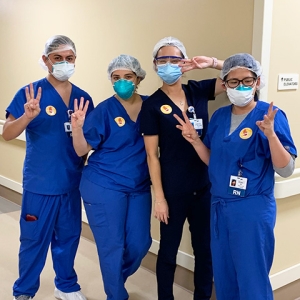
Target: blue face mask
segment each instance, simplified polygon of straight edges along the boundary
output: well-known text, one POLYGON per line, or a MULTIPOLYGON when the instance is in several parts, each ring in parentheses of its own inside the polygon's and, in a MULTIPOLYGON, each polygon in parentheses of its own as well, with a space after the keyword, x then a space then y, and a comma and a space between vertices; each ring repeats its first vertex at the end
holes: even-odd
POLYGON ((158 75, 166 84, 171 85, 177 82, 181 76, 182 74, 181 69, 178 65, 174 64, 167 63, 163 65, 157 65, 157 73, 158 75))
POLYGON ((135 90, 135 85, 132 81, 124 79, 120 79, 114 83, 113 87, 118 96, 124 100, 128 100, 133 94, 135 90))

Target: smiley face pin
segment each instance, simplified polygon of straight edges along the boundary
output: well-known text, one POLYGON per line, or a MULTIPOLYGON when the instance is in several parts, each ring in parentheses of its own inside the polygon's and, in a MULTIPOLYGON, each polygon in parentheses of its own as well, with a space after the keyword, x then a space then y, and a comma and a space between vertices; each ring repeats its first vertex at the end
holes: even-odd
POLYGON ((125 125, 125 121, 124 118, 120 117, 117 117, 114 119, 118 126, 121 127, 125 125))
POLYGON ((240 138, 243 139, 249 139, 252 135, 252 129, 250 128, 245 128, 241 130, 239 134, 240 138))
POLYGON ((54 106, 47 106, 45 110, 46 110, 46 113, 50 116, 54 116, 56 114, 56 110, 54 106))
POLYGON ((167 105, 162 105, 160 108, 161 111, 165 114, 169 114, 173 111, 172 110, 171 106, 167 105))

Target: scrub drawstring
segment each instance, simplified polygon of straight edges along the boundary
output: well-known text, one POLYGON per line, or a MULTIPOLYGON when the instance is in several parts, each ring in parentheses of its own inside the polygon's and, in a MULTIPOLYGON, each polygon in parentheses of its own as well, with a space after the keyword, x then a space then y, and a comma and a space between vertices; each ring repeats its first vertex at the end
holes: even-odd
POLYGON ((218 225, 218 217, 219 213, 218 210, 220 210, 220 206, 221 204, 224 208, 226 206, 226 202, 221 198, 215 198, 212 204, 213 214, 214 232, 215 237, 218 238, 219 234, 218 225))

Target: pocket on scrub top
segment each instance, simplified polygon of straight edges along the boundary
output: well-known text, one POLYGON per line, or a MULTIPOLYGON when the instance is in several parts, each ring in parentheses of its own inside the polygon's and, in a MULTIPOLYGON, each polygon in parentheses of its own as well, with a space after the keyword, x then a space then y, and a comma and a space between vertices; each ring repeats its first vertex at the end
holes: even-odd
POLYGON ((87 202, 83 202, 84 204, 85 209, 88 221, 90 226, 94 226, 101 227, 107 226, 107 221, 105 209, 105 204, 101 203, 93 204, 87 202))
POLYGON ((21 217, 20 222, 21 229, 20 240, 29 240, 36 241, 38 240, 40 235, 39 232, 40 232, 39 225, 39 220, 32 221, 28 221, 23 218, 25 217, 21 217))
POLYGON ((245 175, 247 170, 251 172, 252 173, 259 175, 262 174, 263 170, 264 166, 265 168, 264 160, 266 159, 259 157, 255 157, 254 159, 244 160, 243 160, 242 164, 245 175))

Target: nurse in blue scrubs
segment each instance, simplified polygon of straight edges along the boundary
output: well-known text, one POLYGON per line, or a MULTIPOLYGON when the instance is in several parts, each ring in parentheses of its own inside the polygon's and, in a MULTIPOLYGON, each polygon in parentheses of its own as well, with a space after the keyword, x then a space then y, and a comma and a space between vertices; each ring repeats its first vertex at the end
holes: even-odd
POLYGON ((70 82, 69 79, 75 71, 76 49, 74 43, 67 36, 57 35, 50 38, 46 43, 41 62, 43 68, 49 72, 46 77, 20 89, 16 94, 7 109, 7 118, 3 130, 3 139, 8 140, 14 139, 25 130, 26 134, 26 153, 23 171, 23 192, 20 225, 19 277, 13 287, 14 299, 28 300, 34 297, 40 285, 40 274, 44 266, 50 244, 55 274, 55 288, 54 295, 57 299, 68 300, 86 300, 80 289, 74 267, 74 261, 81 233, 81 199, 79 191, 79 185, 85 158, 78 157, 73 147, 70 114, 74 106, 74 99, 82 97, 89 106, 87 114, 93 109, 93 104, 90 96, 84 91, 70 82))
POLYGON ((193 146, 203 162, 208 165, 211 184, 212 201, 211 214, 211 243, 215 286, 218 300, 273 300, 273 295, 269 275, 274 253, 274 228, 276 216, 276 204, 274 196, 274 171, 283 177, 289 177, 293 172, 297 154, 285 113, 271 104, 258 100, 256 92, 262 85, 262 70, 260 65, 250 54, 238 53, 226 59, 220 76, 229 99, 233 105, 220 108, 212 116, 204 142, 202 142, 185 114, 184 121, 175 115, 180 124, 176 126, 182 130, 183 135, 193 146))
POLYGON ((137 59, 128 55, 120 55, 111 61, 108 67, 108 76, 112 83, 115 94, 99 104, 91 114, 84 120, 87 107, 81 98, 72 116, 73 138, 74 148, 79 156, 87 154, 90 150, 94 150, 88 159, 88 163, 83 172, 80 188, 83 199, 88 220, 96 242, 104 285, 108 300, 127 300, 129 296, 125 288, 125 283, 128 277, 138 269, 151 244, 150 229, 151 200, 150 187, 150 182, 143 139, 139 132, 139 115, 142 104, 146 97, 138 94, 137 89, 139 84, 145 77, 146 73, 141 67, 137 59))

